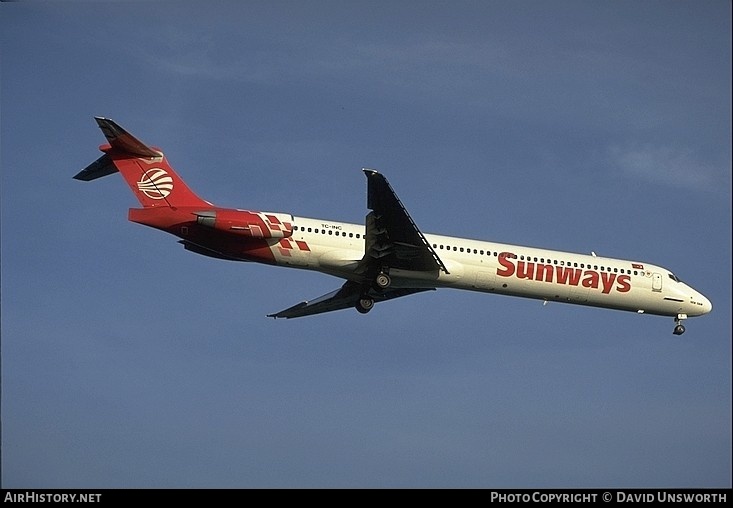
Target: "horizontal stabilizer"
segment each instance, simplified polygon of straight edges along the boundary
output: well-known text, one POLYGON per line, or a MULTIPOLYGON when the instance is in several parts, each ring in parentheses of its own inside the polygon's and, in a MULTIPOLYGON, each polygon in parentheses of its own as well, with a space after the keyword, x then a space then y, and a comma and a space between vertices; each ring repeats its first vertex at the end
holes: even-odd
POLYGON ((90 181, 118 172, 118 168, 114 164, 111 158, 106 154, 105 154, 82 170, 72 178, 83 181, 90 181))
POLYGON ((95 117, 95 119, 106 138, 113 148, 132 155, 143 157, 163 157, 162 153, 149 147, 126 131, 115 122, 110 119, 99 117, 95 117))

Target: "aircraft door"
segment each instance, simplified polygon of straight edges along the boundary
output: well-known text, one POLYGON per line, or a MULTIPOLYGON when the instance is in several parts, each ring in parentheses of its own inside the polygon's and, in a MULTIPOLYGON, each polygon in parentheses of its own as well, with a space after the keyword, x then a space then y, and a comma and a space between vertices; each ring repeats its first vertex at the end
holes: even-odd
POLYGON ((661 292, 662 290, 662 275, 658 273, 653 273, 652 278, 652 291, 657 292, 661 292))

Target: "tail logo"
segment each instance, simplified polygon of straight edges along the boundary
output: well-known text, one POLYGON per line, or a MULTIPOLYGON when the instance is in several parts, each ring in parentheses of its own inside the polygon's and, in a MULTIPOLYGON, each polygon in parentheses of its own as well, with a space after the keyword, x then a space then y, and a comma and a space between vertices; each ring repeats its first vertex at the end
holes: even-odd
POLYGON ((145 172, 137 183, 137 188, 149 198, 157 200, 164 199, 173 191, 173 179, 165 170, 158 168, 154 168, 145 172))

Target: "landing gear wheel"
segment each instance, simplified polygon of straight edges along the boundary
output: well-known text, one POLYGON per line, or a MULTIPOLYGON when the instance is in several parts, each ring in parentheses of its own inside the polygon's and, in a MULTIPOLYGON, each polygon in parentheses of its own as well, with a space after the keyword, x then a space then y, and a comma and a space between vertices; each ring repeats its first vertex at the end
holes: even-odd
POLYGON ((381 289, 384 289, 390 286, 391 282, 391 278, 387 274, 383 273, 379 273, 381 274, 378 274, 375 280, 376 285, 381 289))
POLYGON ((685 332, 685 328, 682 324, 683 319, 684 320, 688 318, 687 314, 684 314, 680 313, 682 314, 677 314, 677 315, 674 320, 675 321, 675 325, 673 333, 675 335, 681 335, 685 332))
POLYGON ((364 314, 368 313, 372 309, 374 305, 374 299, 367 297, 361 297, 355 306, 356 309, 359 313, 364 314))

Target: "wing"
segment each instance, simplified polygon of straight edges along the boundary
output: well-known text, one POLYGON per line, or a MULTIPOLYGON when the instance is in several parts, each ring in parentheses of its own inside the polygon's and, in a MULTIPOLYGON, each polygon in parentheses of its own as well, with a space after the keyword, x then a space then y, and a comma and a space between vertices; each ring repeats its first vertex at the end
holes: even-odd
POLYGON ((366 231, 365 254, 359 268, 362 273, 372 273, 384 267, 416 271, 435 271, 440 270, 449 273, 445 266, 410 216, 385 177, 373 169, 364 169, 368 183, 367 207, 371 210, 366 219, 366 231))
POLYGON ((441 270, 448 273, 445 266, 416 225, 384 176, 372 169, 364 169, 368 183, 367 207, 372 211, 366 217, 365 253, 355 269, 354 280, 349 280, 339 289, 310 301, 305 301, 267 317, 280 318, 294 318, 354 307, 362 313, 368 312, 375 303, 434 289, 423 287, 419 288, 401 287, 390 287, 390 277, 383 278, 384 284, 378 278, 388 273, 391 268, 413 271, 437 272, 441 270))
POLYGON ((348 281, 339 289, 310 301, 305 301, 277 313, 268 315, 268 317, 279 318, 295 318, 349 308, 356 307, 360 299, 367 297, 375 302, 384 301, 411 294, 425 291, 434 290, 434 288, 427 288, 391 289, 379 291, 372 289, 365 290, 362 284, 352 281, 348 281))

